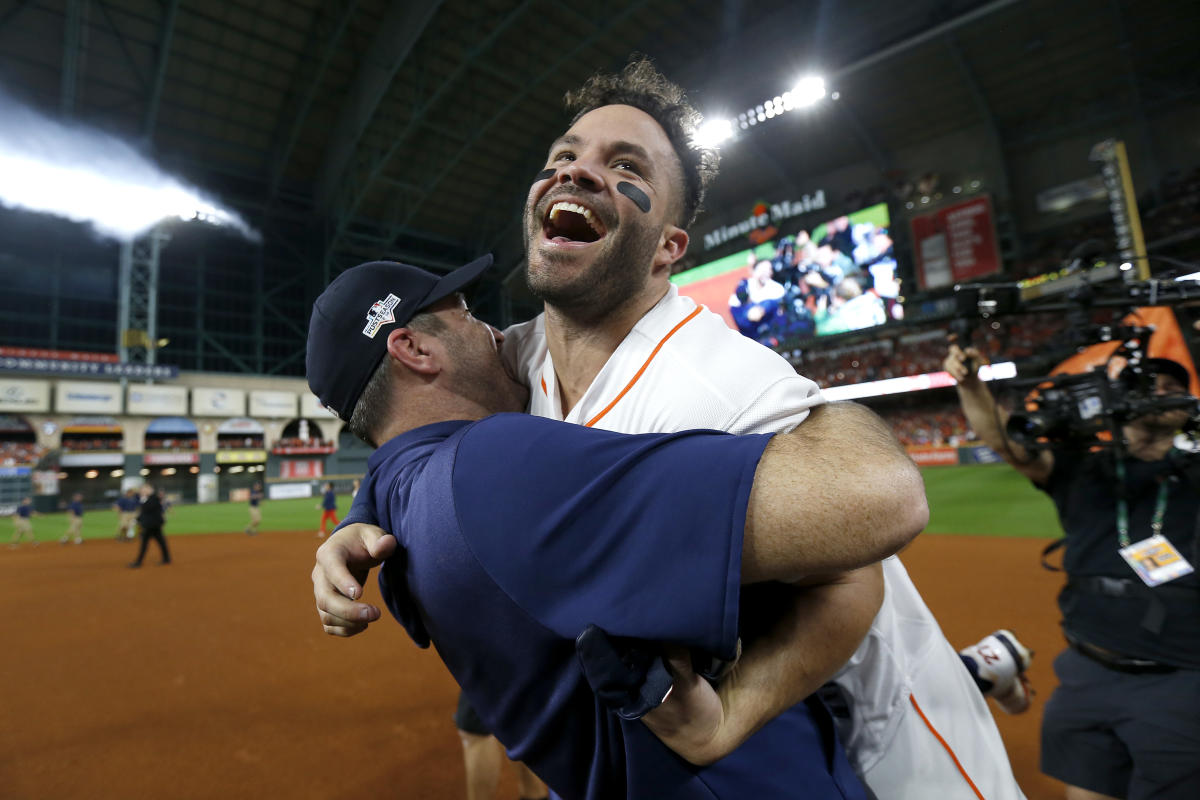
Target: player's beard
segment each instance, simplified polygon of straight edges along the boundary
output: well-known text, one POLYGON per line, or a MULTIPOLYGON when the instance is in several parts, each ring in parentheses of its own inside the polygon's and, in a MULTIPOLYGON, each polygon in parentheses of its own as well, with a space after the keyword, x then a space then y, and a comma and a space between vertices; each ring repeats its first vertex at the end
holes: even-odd
POLYGON ((598 251, 588 256, 593 260, 586 268, 569 277, 556 267, 580 256, 578 251, 549 252, 533 246, 542 236, 541 220, 535 220, 526 228, 526 281, 533 295, 569 318, 584 323, 606 318, 644 290, 649 279, 651 265, 662 229, 630 221, 616 226, 596 245, 598 251))
POLYGON ((484 339, 482 335, 477 338, 469 338, 454 330, 447 330, 437 334, 444 342, 452 357, 453 371, 453 387, 458 394, 493 413, 526 411, 528 405, 528 388, 514 379, 507 371, 500 356, 484 339))

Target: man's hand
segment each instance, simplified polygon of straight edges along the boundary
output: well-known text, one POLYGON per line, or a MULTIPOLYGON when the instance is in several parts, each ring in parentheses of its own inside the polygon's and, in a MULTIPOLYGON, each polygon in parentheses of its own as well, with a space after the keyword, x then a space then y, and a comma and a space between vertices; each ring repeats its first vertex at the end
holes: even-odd
POLYGON ((975 347, 969 347, 964 350, 957 344, 952 343, 944 360, 943 367, 958 384, 970 387, 979 382, 978 369, 981 365, 989 363, 975 347))
POLYGON ((396 538, 377 527, 364 524, 353 524, 335 532, 318 548, 312 578, 317 610, 326 633, 336 636, 349 637, 365 631, 368 624, 380 618, 381 610, 372 605, 355 601, 362 596, 364 583, 371 570, 394 552, 397 546, 396 538))
POLYGON ((663 654, 673 678, 672 690, 662 704, 642 717, 642 722, 669 748, 690 763, 699 766, 710 764, 727 754, 728 746, 723 743, 722 735, 725 712, 721 698, 707 681, 694 672, 690 652, 685 649, 672 649, 663 654))

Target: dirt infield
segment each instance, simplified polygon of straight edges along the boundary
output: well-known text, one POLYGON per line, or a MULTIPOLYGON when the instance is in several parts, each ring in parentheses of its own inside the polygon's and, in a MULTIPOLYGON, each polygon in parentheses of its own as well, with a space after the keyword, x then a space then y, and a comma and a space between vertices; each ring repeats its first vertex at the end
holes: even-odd
MULTIPOLYGON (((53 798, 421 798, 455 800, 463 796, 459 747, 450 720, 457 690, 433 652, 415 649, 401 628, 386 618, 365 635, 346 641, 323 635, 313 610, 309 573, 316 542, 310 533, 268 533, 252 538, 233 534, 170 538, 174 565, 157 567, 154 547, 140 571, 124 567, 136 552, 133 544, 103 541, 0 550, 0 595, 5 618, 0 677, 0 796, 25 800, 53 798)), ((903 558, 952 642, 965 645, 1000 626, 1013 627, 1038 654, 1032 673, 1042 699, 1052 687, 1051 659, 1061 646, 1053 600, 1060 578, 1037 567, 1039 541, 927 535, 918 540, 903 558)), ((1028 715, 998 719, 1019 777, 1031 800, 1062 797, 1057 785, 1036 772, 1040 702, 1028 715)), ((501 797, 516 797, 513 776, 505 774, 501 797)), ((373 581, 367 595, 379 602, 373 581)))

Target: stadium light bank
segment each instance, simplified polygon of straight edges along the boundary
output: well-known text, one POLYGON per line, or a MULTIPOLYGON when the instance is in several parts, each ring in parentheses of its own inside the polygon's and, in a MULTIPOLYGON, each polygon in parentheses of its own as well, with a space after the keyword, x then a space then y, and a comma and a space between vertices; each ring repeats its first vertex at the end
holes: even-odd
MULTIPOLYGON (((714 116, 699 127, 693 141, 697 146, 714 147, 735 136, 738 129, 745 130, 790 112, 813 107, 827 95, 824 77, 816 75, 807 75, 799 79, 792 89, 772 98, 767 99, 739 114, 736 121, 720 116, 714 116)), ((830 97, 835 100, 841 96, 834 91, 830 97)))
POLYGON ((102 235, 124 241, 135 239, 161 222, 172 219, 195 220, 233 229, 251 241, 260 242, 262 237, 236 213, 204 195, 200 190, 165 172, 132 145, 102 130, 55 120, 19 102, 0 87, 0 178, 0 205, 59 216, 90 225, 102 235))

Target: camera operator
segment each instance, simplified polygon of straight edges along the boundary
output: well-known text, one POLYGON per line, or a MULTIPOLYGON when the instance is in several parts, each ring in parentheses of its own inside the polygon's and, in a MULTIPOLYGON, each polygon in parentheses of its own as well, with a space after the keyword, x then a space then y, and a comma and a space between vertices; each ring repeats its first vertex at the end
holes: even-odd
MULTIPOLYGON (((1151 587, 1136 567, 1155 566, 1144 551, 1127 561, 1118 551, 1160 533, 1181 557, 1194 565, 1200 492, 1184 473, 1189 461, 1200 457, 1173 449, 1174 437, 1190 416, 1187 410, 1158 411, 1126 420, 1118 435, 1123 436, 1125 456, 1118 461, 1112 449, 1025 449, 1005 433, 1007 417, 976 373, 983 360, 978 350, 951 345, 943 366, 956 381, 965 416, 981 439, 1054 501, 1065 536, 1064 567, 1068 581, 1058 597, 1068 647, 1053 663, 1060 684, 1045 706, 1041 740, 1041 769, 1068 784, 1068 800, 1100 798, 1200 798, 1200 584, 1194 571, 1151 587)), ((1127 366, 1120 378, 1130 395, 1140 391, 1150 398, 1186 394, 1189 375, 1183 366, 1165 359, 1142 359, 1139 378, 1145 378, 1144 389, 1131 380, 1140 371, 1127 366)), ((1160 548, 1159 561, 1167 564, 1174 556, 1160 548)))

